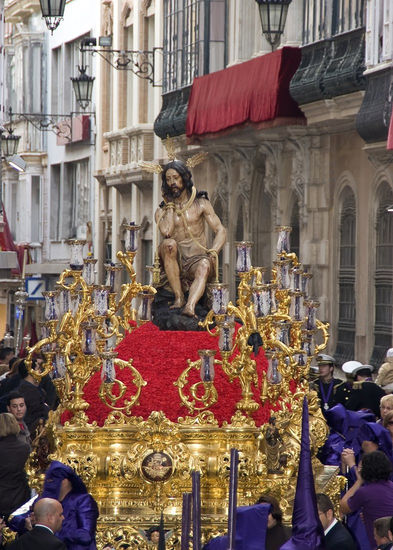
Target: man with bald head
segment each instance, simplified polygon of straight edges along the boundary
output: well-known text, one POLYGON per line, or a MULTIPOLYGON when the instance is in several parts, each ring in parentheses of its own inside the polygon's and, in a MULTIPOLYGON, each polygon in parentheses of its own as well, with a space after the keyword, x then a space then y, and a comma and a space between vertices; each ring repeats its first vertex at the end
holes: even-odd
MULTIPOLYGON (((65 544, 53 534, 60 530, 64 519, 62 506, 60 502, 54 499, 48 498, 42 498, 35 503, 33 511, 34 513, 34 527, 29 531, 18 538, 13 542, 1 547, 5 550, 66 550, 65 544)), ((4 524, 0 526, 4 527, 4 524)))

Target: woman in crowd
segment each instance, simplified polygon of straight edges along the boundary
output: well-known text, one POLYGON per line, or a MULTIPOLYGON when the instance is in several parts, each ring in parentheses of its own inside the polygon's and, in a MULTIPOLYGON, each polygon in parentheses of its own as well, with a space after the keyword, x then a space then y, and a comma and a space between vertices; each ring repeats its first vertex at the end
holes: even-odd
POLYGON ((393 441, 393 411, 390 411, 384 415, 383 421, 383 425, 388 431, 392 439, 392 443, 393 441))
POLYGON ((368 539, 373 550, 377 547, 373 532, 373 524, 374 520, 381 517, 393 515, 393 482, 389 480, 390 475, 392 471, 392 464, 388 457, 381 451, 374 451, 364 455, 358 469, 358 476, 357 480, 351 488, 345 493, 340 502, 340 510, 344 515, 359 511, 361 512, 366 529, 368 539))
POLYGON ((383 423, 386 414, 393 411, 393 394, 390 394, 383 396, 380 401, 380 412, 381 418, 380 422, 383 423))
POLYGON ((7 519, 9 515, 30 498, 30 491, 24 469, 27 460, 29 456, 30 449, 28 444, 18 438, 20 428, 13 414, 7 413, 0 413, 0 420, 0 514, 7 519))

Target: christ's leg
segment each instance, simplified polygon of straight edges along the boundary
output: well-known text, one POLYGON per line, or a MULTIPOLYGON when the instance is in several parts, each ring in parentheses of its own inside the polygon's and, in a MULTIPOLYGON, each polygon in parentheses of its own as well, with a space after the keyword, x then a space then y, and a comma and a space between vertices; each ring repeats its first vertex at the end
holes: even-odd
POLYGON ((159 249, 160 255, 164 265, 164 269, 173 292, 175 296, 175 300, 171 308, 179 308, 183 306, 185 302, 180 279, 180 271, 177 256, 177 244, 175 240, 170 238, 168 239, 164 239, 161 244, 159 249))

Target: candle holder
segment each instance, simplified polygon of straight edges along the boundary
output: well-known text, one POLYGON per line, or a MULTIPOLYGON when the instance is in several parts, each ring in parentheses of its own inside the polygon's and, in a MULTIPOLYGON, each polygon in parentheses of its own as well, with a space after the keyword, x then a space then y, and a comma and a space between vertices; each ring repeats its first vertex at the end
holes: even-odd
POLYGON ((123 228, 126 230, 125 237, 125 250, 128 252, 136 252, 138 248, 138 234, 141 226, 136 226, 134 222, 130 222, 130 224, 123 224, 123 228))
POLYGON ((82 333, 82 352, 86 355, 94 355, 96 352, 96 333, 98 325, 96 322, 91 322, 90 321, 81 323, 82 333))
POLYGON ((251 256, 252 242, 245 241, 235 242, 237 254, 236 270, 239 274, 249 272, 251 269, 251 256))
POLYGON ((226 313, 229 300, 229 285, 221 283, 212 283, 208 285, 208 289, 211 297, 212 311, 217 315, 223 315, 226 313))
POLYGON ((121 276, 123 268, 122 264, 103 264, 106 271, 106 280, 105 285, 109 287, 111 292, 116 294, 119 292, 121 284, 121 276))
POLYGON ((199 350, 198 353, 201 359, 200 375, 202 382, 210 382, 214 381, 215 372, 214 367, 214 357, 217 351, 213 350, 199 350))
POLYGON ((147 290, 144 290, 138 294, 141 301, 139 312, 139 319, 140 323, 145 323, 151 320, 152 308, 152 303, 154 299, 155 294, 151 291, 147 290))
POLYGON ((309 294, 309 292, 310 282, 313 276, 312 274, 306 271, 304 271, 301 275, 301 290, 304 294, 305 298, 307 298, 309 294))
POLYGON ((317 327, 316 322, 316 311, 320 304, 316 301, 312 300, 304 300, 305 313, 307 321, 306 322, 306 329, 310 331, 314 331, 317 327))
POLYGON ((88 257, 83 260, 83 270, 82 274, 83 278, 88 286, 91 286, 95 284, 95 268, 97 261, 98 260, 92 257, 88 257))
POLYGON ((290 259, 281 259, 273 262, 276 269, 276 278, 277 286, 279 290, 286 290, 289 288, 290 284, 289 270, 290 266, 290 259))
POLYGON ((301 291, 302 285, 302 279, 303 269, 299 266, 295 266, 290 269, 290 289, 294 291, 301 291))
POLYGON ((286 226, 279 226, 275 228, 278 233, 277 243, 276 250, 278 255, 290 253, 290 234, 293 228, 286 226))
POLYGON ((45 300, 45 310, 44 315, 46 320, 51 321, 58 319, 58 305, 57 301, 58 297, 58 290, 54 291, 43 291, 42 294, 45 300))
POLYGON ((66 242, 70 247, 70 269, 73 271, 82 271, 84 266, 83 255, 83 248, 87 241, 83 240, 75 239, 71 239, 66 242))
POLYGON ((219 324, 219 349, 221 352, 228 353, 232 351, 233 345, 233 338, 235 330, 235 325, 234 321, 225 320, 219 324))
POLYGON ((304 317, 304 303, 303 305, 304 296, 303 292, 296 290, 292 290, 294 291, 290 291, 290 296, 291 298, 289 314, 292 319, 296 321, 301 321, 304 317))
POLYGON ((110 287, 105 285, 95 285, 93 292, 93 297, 94 309, 95 315, 102 316, 106 316, 108 312, 108 303, 109 297, 110 287))
POLYGON ((117 352, 107 351, 100 353, 100 357, 102 358, 103 362, 101 373, 101 377, 102 381, 106 384, 111 384, 115 381, 116 377, 116 371, 114 361, 117 356, 117 352))
POLYGON ((8 331, 7 331, 4 336, 3 339, 4 347, 14 348, 14 336, 8 331))

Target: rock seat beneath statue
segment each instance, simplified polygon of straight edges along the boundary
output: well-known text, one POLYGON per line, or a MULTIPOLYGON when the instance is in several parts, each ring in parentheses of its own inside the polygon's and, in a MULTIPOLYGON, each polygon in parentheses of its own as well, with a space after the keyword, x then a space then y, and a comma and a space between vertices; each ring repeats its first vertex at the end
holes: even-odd
MULTIPOLYGON (((170 421, 176 422, 179 417, 196 416, 199 410, 192 414, 181 401, 178 388, 173 384, 188 366, 187 359, 194 361, 199 359, 198 350, 205 349, 217 349, 216 359, 222 359, 218 350, 218 338, 210 335, 205 331, 160 331, 157 326, 149 322, 127 334, 122 342, 117 346, 118 358, 128 361, 131 357, 134 366, 148 384, 142 388, 139 403, 132 408, 131 414, 146 420, 153 411, 162 411, 170 421)), ((241 387, 238 379, 230 380, 219 365, 215 365, 215 377, 214 382, 218 395, 217 403, 209 408, 220 425, 224 422, 229 422, 236 411, 236 404, 241 398, 241 387)), ((90 422, 95 421, 101 427, 111 410, 98 397, 102 374, 98 372, 93 376, 85 387, 85 398, 90 404, 86 412, 90 422)), ((254 400, 261 406, 252 416, 258 427, 268 421, 271 408, 270 404, 262 404, 260 400, 262 372, 268 367, 262 348, 257 356, 251 356, 256 360, 259 383, 259 387, 253 387, 254 400)), ((133 373, 128 369, 117 368, 117 378, 132 387, 133 373)), ((190 384, 200 381, 199 370, 193 369, 189 376, 190 384)), ((62 420, 66 420, 70 417, 65 413, 62 420)))

